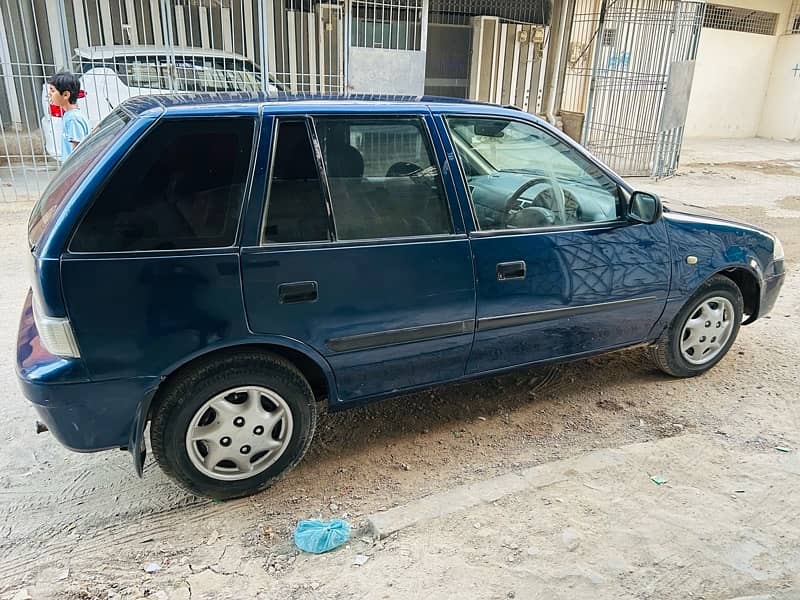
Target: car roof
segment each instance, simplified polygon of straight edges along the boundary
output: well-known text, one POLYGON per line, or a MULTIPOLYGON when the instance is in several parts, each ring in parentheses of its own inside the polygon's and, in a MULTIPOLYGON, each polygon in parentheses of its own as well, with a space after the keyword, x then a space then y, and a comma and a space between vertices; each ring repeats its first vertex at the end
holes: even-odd
POLYGON ((321 107, 367 105, 401 105, 408 106, 417 105, 434 107, 448 105, 470 106, 479 109, 508 109, 521 110, 512 106, 502 107, 498 105, 456 98, 429 96, 382 95, 372 94, 332 94, 328 95, 310 94, 293 94, 282 92, 273 93, 259 92, 255 93, 239 92, 210 92, 206 93, 188 93, 146 96, 137 96, 125 101, 123 107, 132 114, 141 114, 150 110, 175 110, 207 113, 216 110, 225 110, 235 106, 249 112, 255 112, 263 105, 276 105, 305 104, 304 108, 321 107))
POLYGON ((106 60, 123 56, 144 56, 163 55, 194 56, 242 60, 252 62, 247 57, 230 52, 220 50, 181 46, 174 47, 161 45, 109 45, 105 46, 94 46, 80 47, 75 49, 76 54, 80 57, 87 60, 106 60))

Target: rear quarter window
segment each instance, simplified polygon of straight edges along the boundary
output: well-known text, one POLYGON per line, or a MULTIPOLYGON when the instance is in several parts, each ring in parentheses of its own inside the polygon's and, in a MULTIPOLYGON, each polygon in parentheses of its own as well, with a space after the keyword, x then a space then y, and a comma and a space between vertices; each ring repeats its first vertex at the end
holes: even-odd
POLYGON ((234 244, 251 160, 255 119, 247 117, 165 119, 155 125, 126 156, 99 193, 77 229, 70 246, 71 252, 117 252, 229 247, 234 244))
POLYGON ((85 141, 78 145, 49 184, 32 211, 28 222, 28 237, 31 248, 35 247, 49 224, 70 196, 71 191, 81 183, 110 146, 120 135, 132 118, 120 108, 107 116, 90 135, 85 141))

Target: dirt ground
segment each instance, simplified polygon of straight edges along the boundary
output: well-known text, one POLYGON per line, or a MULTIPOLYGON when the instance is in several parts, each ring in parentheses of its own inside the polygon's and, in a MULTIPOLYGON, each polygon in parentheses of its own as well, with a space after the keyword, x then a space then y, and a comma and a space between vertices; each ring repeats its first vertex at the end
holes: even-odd
POLYGON ((248 499, 219 504, 190 497, 169 482, 149 458, 142 481, 134 475, 130 455, 122 452, 78 455, 64 449, 48 435, 33 435, 34 412, 20 395, 13 374, 13 349, 18 315, 27 285, 23 272, 25 203, 0 203, 0 335, 0 392, 6 415, 0 425, 0 598, 416 598, 422 593, 435 598, 596 598, 800 598, 800 548, 800 497, 796 493, 800 464, 800 421, 797 403, 800 380, 800 278, 794 271, 800 251, 800 145, 756 140, 689 143, 680 175, 664 181, 636 180, 636 186, 769 229, 783 241, 790 273, 773 314, 743 329, 729 356, 704 377, 681 381, 662 376, 640 348, 557 367, 538 368, 391 400, 342 413, 322 414, 313 446, 299 467, 268 491, 248 499), (547 488, 509 494, 492 502, 403 530, 382 541, 373 541, 365 530, 367 515, 504 474, 530 472, 531 468, 578 474, 547 488), (290 535, 298 519, 344 517, 356 528, 349 547, 318 557, 296 553, 290 535), (651 458, 662 471, 670 467, 686 484, 657 486, 642 474, 651 458), (351 564, 359 553, 370 559, 362 568, 351 564), (160 569, 148 574, 143 568, 152 562, 160 569))

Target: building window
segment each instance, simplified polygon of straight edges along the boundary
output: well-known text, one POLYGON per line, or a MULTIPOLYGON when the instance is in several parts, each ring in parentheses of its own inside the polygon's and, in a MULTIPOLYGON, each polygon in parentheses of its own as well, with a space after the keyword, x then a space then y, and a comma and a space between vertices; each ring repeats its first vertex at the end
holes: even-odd
POLYGON ((800 0, 795 0, 792 5, 789 15, 787 26, 787 34, 800 34, 800 0))
POLYGON ((351 45, 358 47, 398 50, 421 50, 422 38, 421 24, 423 7, 422 0, 384 0, 378 3, 371 0, 356 0, 352 3, 351 24, 351 45))
POLYGON ((607 29, 603 31, 602 40, 602 45, 607 47, 614 46, 616 41, 616 37, 617 31, 616 29, 607 29))
POLYGON ((775 13, 715 4, 707 4, 704 21, 704 27, 724 30, 775 36, 779 14, 775 13))

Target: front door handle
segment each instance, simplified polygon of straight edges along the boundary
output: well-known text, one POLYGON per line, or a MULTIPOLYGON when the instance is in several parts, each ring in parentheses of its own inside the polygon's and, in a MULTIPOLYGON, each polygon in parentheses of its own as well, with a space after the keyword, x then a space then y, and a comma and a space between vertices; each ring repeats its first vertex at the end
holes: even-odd
POLYGON ((516 261, 512 262, 499 263, 496 268, 497 278, 498 281, 514 280, 525 279, 526 275, 526 263, 523 261, 516 261))
POLYGON ((287 304, 309 302, 315 302, 318 298, 318 285, 316 281, 305 281, 301 282, 283 283, 278 286, 279 302, 282 304, 287 304))

